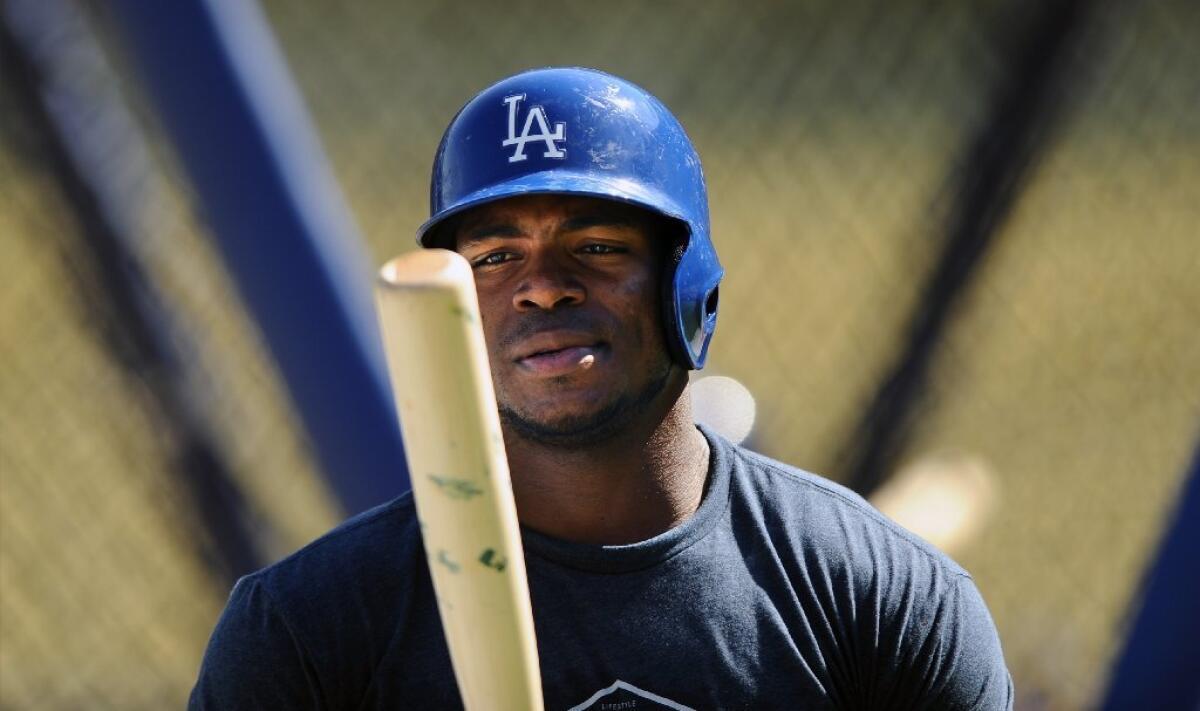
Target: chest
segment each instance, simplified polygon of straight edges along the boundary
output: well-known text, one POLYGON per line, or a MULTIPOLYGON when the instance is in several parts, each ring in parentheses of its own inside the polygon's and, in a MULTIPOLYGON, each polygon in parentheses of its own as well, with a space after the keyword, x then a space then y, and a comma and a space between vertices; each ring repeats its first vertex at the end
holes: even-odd
MULTIPOLYGON (((832 685, 829 658, 838 656, 836 640, 813 632, 826 623, 808 619, 786 581, 767 581, 768 573, 747 569, 743 562, 710 559, 701 567, 684 558, 643 574, 596 575, 530 567, 530 581, 546 708, 577 711, 596 709, 708 709, 831 708, 832 685)), ((417 591, 402 633, 379 666, 365 708, 459 708, 458 696, 431 589, 417 591)))

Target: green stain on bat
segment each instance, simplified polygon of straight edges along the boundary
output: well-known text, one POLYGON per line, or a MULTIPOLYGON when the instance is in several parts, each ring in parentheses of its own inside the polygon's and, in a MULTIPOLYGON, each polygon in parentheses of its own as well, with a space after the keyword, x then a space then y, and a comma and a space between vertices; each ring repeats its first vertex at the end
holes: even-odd
POLYGON ((507 566, 507 560, 493 549, 489 548, 484 550, 479 559, 482 564, 501 573, 507 566))
POLYGON ((450 559, 445 550, 439 550, 437 557, 437 562, 447 568, 452 573, 459 573, 462 567, 457 563, 450 559))
POLYGON ((458 316, 468 323, 475 323, 475 318, 474 314, 471 310, 465 309, 456 304, 451 306, 451 312, 457 316, 458 316))
POLYGON ((468 480, 430 474, 428 478, 432 481, 445 493, 453 499, 462 500, 469 500, 476 496, 482 495, 483 491, 472 482, 468 480))

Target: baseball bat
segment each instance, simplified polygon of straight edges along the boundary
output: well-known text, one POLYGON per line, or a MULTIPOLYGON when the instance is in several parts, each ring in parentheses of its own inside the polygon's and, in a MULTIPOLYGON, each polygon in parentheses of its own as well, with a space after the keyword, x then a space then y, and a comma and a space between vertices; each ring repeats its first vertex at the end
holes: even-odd
POLYGON ((415 250, 389 261, 381 269, 375 292, 390 377, 406 450, 419 522, 443 627, 458 687, 466 709, 526 710, 543 708, 537 650, 519 529, 471 267, 459 254, 444 249, 415 250))

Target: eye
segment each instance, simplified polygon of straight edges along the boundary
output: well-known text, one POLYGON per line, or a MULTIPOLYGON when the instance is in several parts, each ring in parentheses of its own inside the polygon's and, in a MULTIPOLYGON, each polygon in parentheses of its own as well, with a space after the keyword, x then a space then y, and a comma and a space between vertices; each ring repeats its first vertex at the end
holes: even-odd
POLYGON ((516 258, 516 256, 513 252, 505 251, 493 251, 476 258, 471 261, 472 268, 496 266, 516 258))
POLYGON ((624 253, 628 251, 626 248, 610 244, 602 243, 591 243, 583 245, 580 249, 580 252, 587 254, 602 255, 624 253))

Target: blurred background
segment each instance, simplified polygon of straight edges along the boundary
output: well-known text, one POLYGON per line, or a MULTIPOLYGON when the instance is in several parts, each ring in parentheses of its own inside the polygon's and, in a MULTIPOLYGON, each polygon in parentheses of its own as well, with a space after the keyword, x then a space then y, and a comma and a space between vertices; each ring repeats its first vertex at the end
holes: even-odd
MULTIPOLYGON (((748 446, 888 501, 907 482, 947 481, 979 498, 967 528, 940 542, 973 574, 996 620, 1023 709, 1079 709, 1097 704, 1196 446, 1200 406, 1200 4, 1186 0, 1045 3, 1022 0, 859 2, 712 2, 300 3, 269 0, 262 5, 364 239, 365 264, 414 248, 413 232, 427 215, 428 173, 441 132, 460 105, 489 83, 524 68, 563 64, 604 68, 650 89, 680 116, 705 162, 716 243, 727 272, 710 371, 743 383, 758 405, 748 446)), ((18 709, 182 707, 210 632, 237 574, 281 558, 353 513, 336 494, 337 473, 323 470, 259 326, 242 300, 106 4, 8 2, 0 89, 0 707, 18 709), (55 85, 81 104, 55 102, 55 85)))

